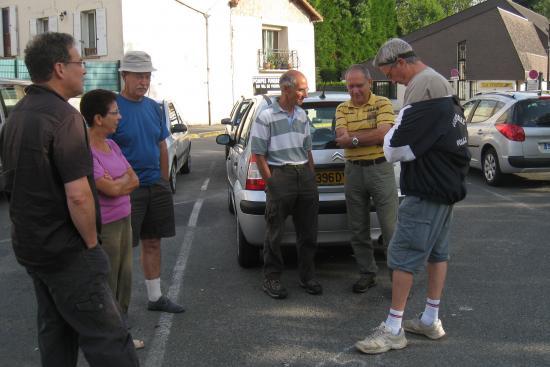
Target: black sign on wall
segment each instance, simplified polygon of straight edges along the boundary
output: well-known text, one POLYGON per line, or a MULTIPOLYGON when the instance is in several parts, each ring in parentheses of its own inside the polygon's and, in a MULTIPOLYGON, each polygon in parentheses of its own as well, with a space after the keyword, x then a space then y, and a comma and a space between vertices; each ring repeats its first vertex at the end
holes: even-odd
POLYGON ((280 91, 279 82, 279 77, 253 77, 253 81, 254 95, 265 94, 271 91, 280 91))

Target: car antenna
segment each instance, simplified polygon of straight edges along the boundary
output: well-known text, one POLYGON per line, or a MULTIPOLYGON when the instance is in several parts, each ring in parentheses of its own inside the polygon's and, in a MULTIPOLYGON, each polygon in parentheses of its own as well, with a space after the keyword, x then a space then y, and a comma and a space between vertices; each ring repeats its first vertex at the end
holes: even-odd
POLYGON ((321 95, 318 97, 321 99, 325 99, 326 97, 325 92, 326 86, 326 82, 324 82, 323 87, 323 89, 321 95))

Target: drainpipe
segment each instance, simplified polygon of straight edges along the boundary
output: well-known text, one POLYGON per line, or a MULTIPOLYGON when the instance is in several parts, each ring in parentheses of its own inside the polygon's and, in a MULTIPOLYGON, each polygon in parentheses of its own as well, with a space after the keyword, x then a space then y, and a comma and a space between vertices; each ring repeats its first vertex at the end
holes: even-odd
POLYGON ((186 7, 200 14, 204 17, 205 21, 205 30, 206 52, 206 81, 207 93, 208 123, 210 127, 212 123, 211 118, 211 107, 210 84, 210 69, 209 46, 209 16, 208 11, 212 9, 210 9, 206 12, 203 12, 193 7, 186 4, 180 0, 175 1, 186 7))

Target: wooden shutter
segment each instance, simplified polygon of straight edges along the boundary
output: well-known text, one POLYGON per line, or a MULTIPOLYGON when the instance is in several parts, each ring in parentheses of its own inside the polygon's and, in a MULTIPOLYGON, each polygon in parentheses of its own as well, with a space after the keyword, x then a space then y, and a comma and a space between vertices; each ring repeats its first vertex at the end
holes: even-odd
POLYGON ((79 53, 82 55, 82 51, 81 44, 82 46, 81 33, 81 14, 80 12, 76 12, 74 13, 73 14, 73 36, 75 40, 75 46, 79 53))
POLYGON ((18 42, 17 17, 17 13, 16 6, 12 5, 13 6, 9 6, 9 31, 11 50, 11 55, 6 56, 17 56, 18 52, 18 42))
POLYGON ((48 19, 48 28, 49 32, 58 32, 58 17, 56 16, 50 16, 48 19))
POLYGON ((35 18, 31 18, 29 21, 30 30, 30 34, 31 38, 35 36, 37 33, 37 19, 35 18))
POLYGON ((97 56, 103 56, 107 55, 107 40, 106 17, 106 8, 99 8, 95 9, 96 15, 96 38, 97 56))
MULTIPOLYGON (((1 30, 3 29, 3 22, 1 14, 0 16, 0 36, 1 34, 0 41, 0 57, 4 57, 6 56, 4 52, 4 44, 3 35, 1 30)), ((0 9, 1 11, 1 7, 0 9)))

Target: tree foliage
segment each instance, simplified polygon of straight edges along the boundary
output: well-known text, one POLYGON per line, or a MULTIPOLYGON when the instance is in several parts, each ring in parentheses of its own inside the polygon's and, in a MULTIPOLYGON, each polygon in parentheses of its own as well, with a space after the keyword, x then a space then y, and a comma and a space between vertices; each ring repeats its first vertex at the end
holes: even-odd
MULTIPOLYGON (((405 35, 444 18, 482 1, 482 0, 314 0, 309 0, 323 16, 325 21, 315 24, 315 41, 316 63, 321 81, 340 81, 342 72, 350 65, 373 57, 381 45, 388 39, 392 37, 405 35)), ((538 0, 539 3, 550 3, 550 0, 538 0)), ((524 0, 533 2, 535 0, 524 0)))
POLYGON ((374 56, 379 46, 388 39, 397 34, 397 20, 395 12, 395 0, 312 0, 311 2, 324 17, 324 21, 315 24, 315 39, 316 61, 320 76, 323 81, 340 80, 342 72, 352 64, 363 61, 374 56))

